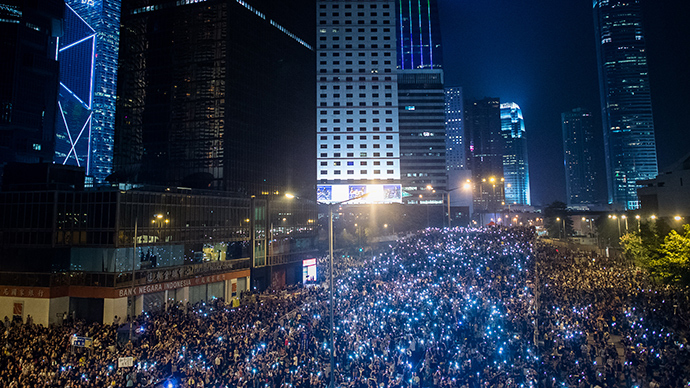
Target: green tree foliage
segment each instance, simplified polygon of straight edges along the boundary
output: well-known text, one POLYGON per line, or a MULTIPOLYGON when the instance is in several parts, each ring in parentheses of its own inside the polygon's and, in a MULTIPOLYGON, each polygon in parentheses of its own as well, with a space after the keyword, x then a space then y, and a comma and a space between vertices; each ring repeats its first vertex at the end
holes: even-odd
POLYGON ((648 246, 644 244, 642 237, 639 233, 628 233, 620 237, 620 242, 625 255, 639 266, 649 268, 650 266, 650 260, 652 256, 652 251, 648 246))
POLYGON ((663 243, 660 248, 662 255, 661 265, 666 279, 672 282, 687 284, 690 279, 690 225, 685 225, 682 234, 672 230, 665 238, 663 243))
POLYGON ((685 225, 682 233, 672 230, 666 222, 660 220, 652 223, 641 223, 639 232, 627 233, 621 237, 620 242, 626 256, 640 266, 648 270, 652 276, 665 282, 685 284, 690 284, 690 225, 685 225))

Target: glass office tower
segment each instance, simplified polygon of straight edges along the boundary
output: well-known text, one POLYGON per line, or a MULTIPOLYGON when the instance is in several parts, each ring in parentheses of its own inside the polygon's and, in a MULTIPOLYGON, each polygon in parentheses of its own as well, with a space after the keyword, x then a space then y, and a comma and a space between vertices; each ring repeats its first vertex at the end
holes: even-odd
POLYGON ((62 20, 64 12, 64 3, 59 0, 46 0, 30 2, 19 0, 0 0, 0 172, 6 164, 14 162, 33 163, 53 161, 54 128, 55 110, 57 103, 59 67, 55 57, 56 38, 62 34, 62 20))
POLYGON ((564 156, 564 161, 566 181, 566 196, 568 205, 582 205, 595 203, 597 198, 595 184, 597 176, 595 165, 595 148, 593 132, 594 125, 592 116, 590 112, 581 108, 577 108, 569 112, 562 113, 562 125, 564 156))
POLYGON ((505 148, 503 154, 503 166, 504 178, 505 200, 506 204, 511 205, 515 204, 530 205, 531 201, 528 162, 527 145, 524 121, 521 109, 515 102, 501 103, 501 131, 505 144, 505 148))
POLYGON ((120 23, 120 0, 66 0, 64 35, 60 39, 55 55, 60 64, 60 93, 56 123, 55 163, 85 167, 86 174, 92 177, 96 183, 104 182, 106 177, 112 172, 118 55, 120 23))
POLYGON ((637 194, 637 180, 653 179, 658 173, 657 160, 645 41, 640 4, 640 0, 594 0, 593 4, 599 71, 608 189, 608 202, 629 209, 637 209, 639 205, 637 194))
POLYGON ((311 37, 314 30, 313 3, 306 1, 285 2, 218 0, 205 1, 131 0, 123 8, 118 110, 117 118, 116 179, 123 181, 229 191, 242 195, 260 195, 277 191, 294 190, 304 194, 313 188, 315 155, 314 126, 314 50, 302 37, 311 37))

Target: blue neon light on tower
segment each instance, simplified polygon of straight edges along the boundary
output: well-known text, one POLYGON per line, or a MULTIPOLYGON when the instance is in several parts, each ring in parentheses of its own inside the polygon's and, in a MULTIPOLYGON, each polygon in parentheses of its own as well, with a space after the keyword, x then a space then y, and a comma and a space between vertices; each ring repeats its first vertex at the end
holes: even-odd
POLYGON ((397 59, 398 68, 403 70, 414 69, 442 69, 441 39, 437 0, 398 0, 396 5, 397 17, 398 42, 397 59))
POLYGON ((96 183, 102 183, 112 170, 112 164, 119 36, 120 0, 66 0, 64 34, 59 40, 55 58, 60 62, 60 93, 56 123, 55 163, 84 167, 88 176, 92 176, 96 183))

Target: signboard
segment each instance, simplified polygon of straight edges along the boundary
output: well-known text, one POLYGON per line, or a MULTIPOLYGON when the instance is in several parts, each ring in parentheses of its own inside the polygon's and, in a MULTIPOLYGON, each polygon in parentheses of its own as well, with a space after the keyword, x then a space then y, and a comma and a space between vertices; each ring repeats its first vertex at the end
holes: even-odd
POLYGON ((122 357, 118 358, 118 368, 131 367, 133 367, 133 357, 122 357))
POLYGON ((353 204, 390 203, 402 203, 402 188, 400 184, 356 184, 350 185, 342 184, 334 185, 317 185, 317 201, 325 203, 334 203, 346 201, 367 194, 366 197, 348 202, 353 204))
POLYGON ((317 279, 317 273, 316 258, 312 258, 314 259, 309 259, 303 260, 303 283, 305 284, 311 282, 315 282, 317 279))
POLYGON ((81 337, 75 335, 71 337, 71 345, 76 347, 80 347, 91 348, 93 344, 93 339, 89 337, 81 337))

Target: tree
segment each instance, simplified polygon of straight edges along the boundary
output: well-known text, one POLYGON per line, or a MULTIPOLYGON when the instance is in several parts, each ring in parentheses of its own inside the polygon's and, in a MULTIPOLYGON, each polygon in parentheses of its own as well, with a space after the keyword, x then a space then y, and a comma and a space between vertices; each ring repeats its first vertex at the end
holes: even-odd
POLYGON ((637 265, 650 269, 650 262, 652 255, 652 250, 644 243, 640 233, 632 232, 621 236, 620 241, 624 254, 637 265))
POLYGON ((653 276, 668 283, 690 284, 690 225, 685 225, 682 234, 672 229, 665 222, 641 223, 640 232, 627 233, 621 237, 620 242, 626 256, 645 269, 653 276))
POLYGON ((661 270, 667 281, 678 283, 683 283, 687 284, 690 279, 690 225, 684 225, 684 229, 682 234, 678 233, 677 231, 673 230, 666 236, 663 243, 661 244, 660 251, 663 255, 660 261, 661 270))

